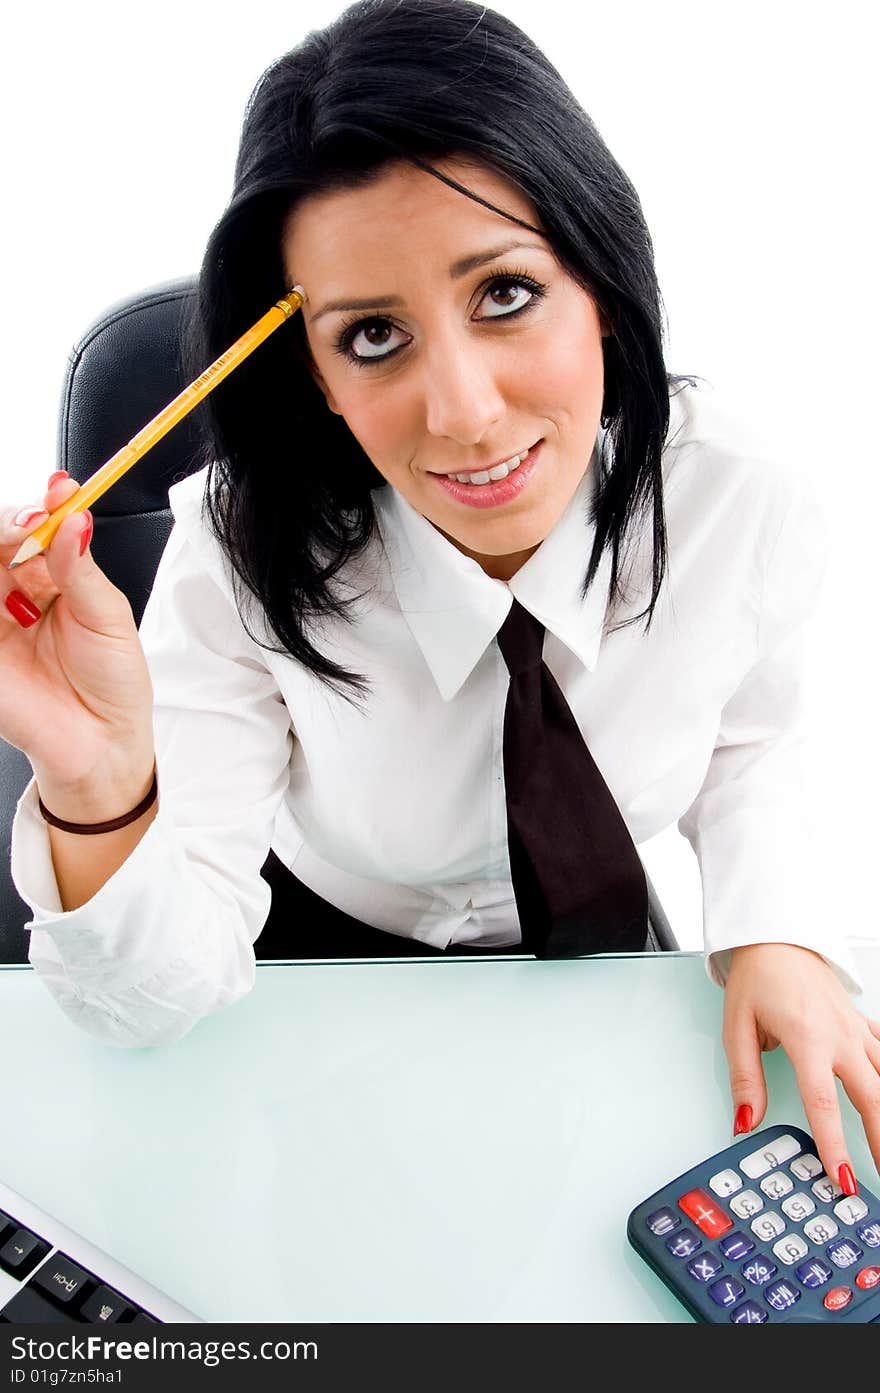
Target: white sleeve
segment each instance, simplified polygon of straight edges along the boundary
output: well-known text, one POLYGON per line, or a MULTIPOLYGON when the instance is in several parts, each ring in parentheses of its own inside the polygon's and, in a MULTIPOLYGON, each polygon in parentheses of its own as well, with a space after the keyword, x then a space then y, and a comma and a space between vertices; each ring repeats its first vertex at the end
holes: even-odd
POLYGON ((292 738, 289 713, 262 651, 242 627, 232 596, 205 567, 177 525, 169 538, 140 628, 154 689, 159 808, 156 818, 128 859, 87 903, 67 913, 61 909, 46 826, 39 813, 33 780, 20 801, 13 826, 12 873, 17 890, 33 912, 29 957, 34 968, 66 1013, 91 1033, 119 1045, 152 1045, 175 1041, 205 1015, 242 997, 254 983, 253 944, 267 917, 272 894, 259 872, 270 846, 276 812, 287 787, 292 738))
POLYGON ((755 662, 724 707, 710 766, 697 798, 678 823, 698 858, 703 890, 704 942, 708 975, 721 986, 726 982, 733 947, 760 942, 786 942, 809 948, 826 958, 849 991, 861 991, 860 976, 834 910, 833 895, 804 773, 803 748, 807 725, 804 692, 805 626, 816 604, 826 547, 822 517, 807 494, 791 497, 764 570, 755 662))

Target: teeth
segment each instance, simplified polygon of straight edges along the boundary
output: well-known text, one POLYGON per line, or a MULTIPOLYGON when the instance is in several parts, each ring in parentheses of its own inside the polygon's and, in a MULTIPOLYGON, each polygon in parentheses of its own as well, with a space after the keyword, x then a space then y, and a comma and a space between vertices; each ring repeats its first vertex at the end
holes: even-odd
POLYGON ((448 474, 448 478, 465 484, 480 485, 493 481, 498 481, 504 478, 519 466, 529 452, 525 450, 521 455, 516 455, 509 460, 498 465, 487 471, 465 474, 448 474))

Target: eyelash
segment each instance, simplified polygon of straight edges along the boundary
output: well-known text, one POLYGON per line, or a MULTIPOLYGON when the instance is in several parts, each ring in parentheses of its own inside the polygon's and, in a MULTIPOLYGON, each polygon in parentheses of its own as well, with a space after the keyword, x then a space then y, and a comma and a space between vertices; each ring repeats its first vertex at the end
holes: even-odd
MULTIPOLYGON (((495 287, 513 285, 529 290, 531 298, 522 306, 505 314, 493 315, 480 322, 505 322, 524 315, 534 308, 547 294, 547 286, 521 270, 507 270, 503 268, 491 276, 481 288, 480 301, 495 287)), ((380 324, 398 328, 391 319, 381 316, 360 316, 343 323, 333 345, 334 351, 357 367, 369 367, 387 362, 408 345, 400 345, 386 354, 370 358, 359 356, 352 351, 352 345, 359 331, 369 325, 380 324)))

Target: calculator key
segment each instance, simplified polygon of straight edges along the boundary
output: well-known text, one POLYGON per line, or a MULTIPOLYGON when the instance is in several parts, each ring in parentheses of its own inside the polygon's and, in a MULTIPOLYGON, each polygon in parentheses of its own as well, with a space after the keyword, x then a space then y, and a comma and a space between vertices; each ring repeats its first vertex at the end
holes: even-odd
POLYGON ((827 1176, 823 1176, 820 1180, 816 1181, 811 1187, 812 1191, 822 1203, 830 1203, 842 1196, 843 1192, 841 1188, 827 1176))
POLYGON ((788 1279, 783 1279, 766 1288, 764 1292, 764 1298, 773 1308, 779 1311, 784 1311, 795 1305, 801 1296, 801 1292, 788 1279))
POLYGON ((792 1136, 785 1134, 775 1139, 769 1147, 754 1152, 742 1158, 739 1163, 740 1169, 751 1179, 758 1179, 768 1172, 777 1168, 801 1152, 801 1146, 792 1136))
POLYGON ((700 1249, 702 1245, 701 1239, 689 1230, 684 1229, 679 1233, 673 1234, 666 1238, 665 1245, 668 1250, 674 1257, 683 1258, 690 1257, 700 1249))
POLYGON ((769 1281, 776 1273, 778 1269, 770 1259, 762 1255, 758 1255, 745 1263, 741 1269, 741 1273, 751 1285, 762 1285, 769 1281))
POLYGON ((825 1243, 836 1237, 839 1232, 839 1227, 833 1218, 826 1214, 820 1214, 804 1224, 804 1232, 811 1242, 818 1244, 825 1243))
POLYGON ((865 1218, 868 1213, 868 1206, 859 1196, 843 1197, 834 1206, 834 1212, 843 1223, 854 1224, 865 1218))
POLYGON ((733 1306, 744 1294, 745 1290, 741 1283, 733 1276, 725 1276, 708 1287, 709 1294, 714 1302, 721 1307, 733 1306))
POLYGON ((841 1268, 846 1268, 857 1262, 863 1255, 862 1251, 851 1239, 843 1239, 837 1243, 829 1245, 826 1249, 827 1255, 834 1264, 841 1268))
POLYGON ((760 1181, 760 1189, 772 1200, 777 1200, 790 1193, 794 1189, 793 1181, 782 1171, 775 1171, 760 1181))
POLYGON ((873 1221, 858 1228, 857 1233, 859 1240, 865 1244, 865 1246, 873 1248, 880 1247, 880 1223, 873 1221))
POLYGON ((723 1263, 716 1255, 707 1252, 694 1257, 687 1265, 687 1270, 693 1279, 705 1284, 717 1276, 723 1269, 723 1263))
POLYGON ((678 1228, 681 1222, 680 1218, 671 1208, 663 1207, 649 1215, 646 1220, 647 1225, 655 1235, 662 1236, 678 1228))
POLYGON ((816 1207, 815 1203, 809 1196, 802 1192, 798 1192, 782 1202, 780 1207, 789 1219, 799 1222, 807 1218, 815 1212, 816 1207))
POLYGON ((723 1198, 735 1193, 742 1188, 742 1179, 735 1170, 729 1168, 719 1172, 709 1179, 709 1188, 717 1195, 723 1198))
POLYGON ((685 1214, 694 1222, 706 1236, 715 1239, 732 1229, 734 1223, 705 1190, 695 1188, 679 1197, 678 1204, 685 1214))
POLYGON ((824 1285, 834 1275, 831 1267, 821 1259, 814 1259, 797 1267, 796 1274, 803 1285, 812 1290, 824 1285))
POLYGON ((736 1308, 732 1313, 730 1318, 733 1323, 762 1323, 768 1320, 767 1312, 753 1300, 748 1300, 736 1308))
POLYGON ((850 1287, 842 1286, 838 1286, 828 1291, 824 1299, 824 1306, 829 1310, 836 1311, 844 1308, 849 1305, 853 1298, 853 1293, 850 1287))
POLYGON ((745 1190, 730 1200, 730 1209, 741 1219, 748 1219, 763 1209, 764 1205, 763 1199, 753 1190, 745 1190))
POLYGON ((810 1247, 798 1233, 791 1233, 773 1245, 773 1251, 780 1261, 787 1265, 792 1265, 807 1256, 810 1247))
POLYGON ((822 1174, 824 1169, 823 1165, 816 1156, 810 1153, 805 1153, 790 1163, 789 1169, 799 1181, 809 1181, 822 1174))
POLYGON ((876 1286, 880 1283, 880 1266, 872 1265, 861 1270, 856 1276, 855 1281, 857 1286, 862 1289, 870 1289, 876 1286))
POLYGON ((735 1231, 721 1239, 719 1247, 724 1257, 731 1261, 738 1261, 746 1256, 754 1250, 755 1244, 747 1235, 739 1231, 735 1231))
POLYGON ((785 1231, 786 1227, 785 1221, 774 1211, 770 1210, 754 1219, 751 1224, 751 1229, 759 1239, 768 1242, 777 1237, 785 1231))

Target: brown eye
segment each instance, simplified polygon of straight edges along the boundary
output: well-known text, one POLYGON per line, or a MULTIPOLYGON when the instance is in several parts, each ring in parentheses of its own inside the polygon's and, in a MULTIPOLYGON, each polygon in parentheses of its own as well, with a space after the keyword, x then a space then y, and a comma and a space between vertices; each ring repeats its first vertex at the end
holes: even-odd
POLYGON ((375 361, 389 357, 400 347, 409 342, 409 337, 388 320, 377 318, 360 322, 344 331, 339 346, 351 359, 358 362, 375 361))
POLYGON ((480 303, 481 312, 475 315, 478 320, 495 319, 514 316, 533 307, 545 294, 545 288, 530 278, 506 276, 496 278, 487 286, 480 303))

